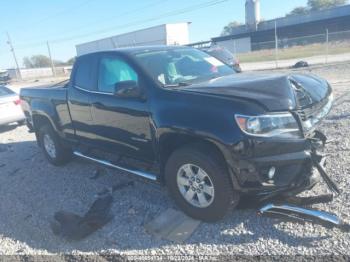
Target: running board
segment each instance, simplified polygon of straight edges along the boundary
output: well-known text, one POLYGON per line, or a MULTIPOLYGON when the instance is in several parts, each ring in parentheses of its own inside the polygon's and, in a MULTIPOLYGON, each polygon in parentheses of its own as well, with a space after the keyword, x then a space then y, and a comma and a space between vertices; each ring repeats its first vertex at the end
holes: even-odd
POLYGON ((156 175, 140 171, 130 169, 118 166, 111 163, 107 161, 98 159, 88 156, 76 151, 74 151, 73 154, 78 157, 95 162, 103 165, 108 167, 131 173, 140 177, 142 177, 153 181, 157 181, 157 177, 156 175))

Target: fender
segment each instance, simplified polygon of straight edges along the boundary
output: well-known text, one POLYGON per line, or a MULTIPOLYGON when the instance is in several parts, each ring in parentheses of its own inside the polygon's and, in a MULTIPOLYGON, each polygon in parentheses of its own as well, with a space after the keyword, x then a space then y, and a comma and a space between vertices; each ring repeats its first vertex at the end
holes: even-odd
POLYGON ((61 130, 59 117, 57 113, 56 109, 52 103, 49 103, 49 101, 34 99, 32 102, 31 100, 32 117, 34 125, 34 128, 37 129, 34 122, 35 116, 42 116, 46 118, 50 123, 56 132, 62 137, 64 136, 61 130))

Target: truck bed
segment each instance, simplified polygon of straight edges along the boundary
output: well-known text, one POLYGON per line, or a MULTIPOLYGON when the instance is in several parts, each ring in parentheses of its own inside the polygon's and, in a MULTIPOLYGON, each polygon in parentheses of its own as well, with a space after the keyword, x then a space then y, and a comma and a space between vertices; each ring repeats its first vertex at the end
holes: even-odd
POLYGON ((56 123, 61 123, 60 120, 65 119, 66 122, 71 122, 69 114, 69 110, 67 102, 67 91, 66 85, 62 84, 63 85, 47 86, 31 88, 22 88, 20 92, 20 97, 22 101, 22 108, 27 119, 30 128, 33 128, 33 114, 37 113, 44 108, 47 109, 45 113, 49 113, 52 120, 57 121, 56 123))

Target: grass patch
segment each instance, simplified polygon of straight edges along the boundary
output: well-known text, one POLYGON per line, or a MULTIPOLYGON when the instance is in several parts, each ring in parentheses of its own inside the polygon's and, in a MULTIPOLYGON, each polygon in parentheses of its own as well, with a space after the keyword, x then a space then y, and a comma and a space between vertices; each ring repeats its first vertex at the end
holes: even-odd
MULTIPOLYGON (((283 49, 279 49, 278 56, 278 60, 285 60, 290 59, 303 58, 315 56, 319 56, 321 55, 326 56, 327 48, 326 44, 311 44, 313 45, 301 46, 296 46, 288 48, 283 49)), ((263 50, 242 54, 237 55, 241 63, 253 62, 274 61, 275 59, 275 49, 270 49, 268 50, 263 50)), ((346 53, 350 52, 350 42, 342 42, 340 43, 334 43, 330 44, 329 49, 329 54, 332 55, 346 53)))

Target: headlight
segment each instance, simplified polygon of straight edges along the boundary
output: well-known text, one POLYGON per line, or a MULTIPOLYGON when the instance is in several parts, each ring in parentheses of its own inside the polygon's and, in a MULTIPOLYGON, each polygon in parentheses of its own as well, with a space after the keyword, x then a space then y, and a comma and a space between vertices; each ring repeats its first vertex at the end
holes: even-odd
POLYGON ((300 129, 296 120, 291 113, 281 113, 279 114, 261 115, 257 116, 235 115, 236 121, 241 130, 246 133, 253 136, 264 137, 292 138, 300 138, 302 137, 300 129))
POLYGON ((324 118, 329 114, 332 108, 333 103, 334 99, 333 94, 331 94, 328 99, 328 101, 326 105, 316 114, 307 120, 305 121, 303 121, 303 126, 308 132, 324 118))

